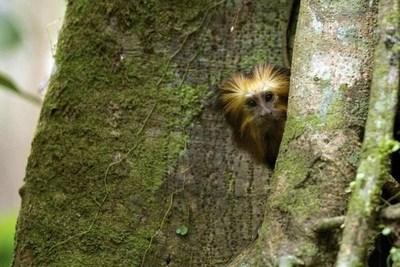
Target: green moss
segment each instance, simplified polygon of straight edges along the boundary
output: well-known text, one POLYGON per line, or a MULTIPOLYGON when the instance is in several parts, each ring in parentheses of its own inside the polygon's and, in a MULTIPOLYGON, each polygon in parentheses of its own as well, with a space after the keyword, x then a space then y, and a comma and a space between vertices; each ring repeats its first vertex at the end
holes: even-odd
POLYGON ((305 157, 303 152, 296 149, 291 149, 285 153, 285 161, 278 165, 278 169, 276 169, 276 173, 278 173, 280 177, 280 183, 285 184, 284 192, 291 192, 290 188, 295 189, 295 193, 285 194, 287 193, 277 194, 273 201, 272 200, 273 205, 277 207, 281 210, 289 213, 300 220, 306 218, 314 213, 320 206, 318 199, 319 192, 321 191, 321 188, 317 186, 307 184, 307 186, 303 185, 303 183, 310 183, 307 178, 311 175, 310 173, 309 162, 313 162, 311 158, 305 157), (299 157, 300 153, 304 156, 299 157))
POLYGON ((386 157, 390 155, 392 153, 400 149, 400 142, 397 141, 392 139, 383 139, 378 148, 379 149, 379 153, 382 157, 386 157))
POLYGON ((176 76, 180 74, 168 63, 176 47, 164 47, 162 51, 142 53, 153 42, 166 42, 159 32, 177 33, 176 27, 184 29, 190 20, 196 20, 199 10, 204 10, 203 2, 199 1, 189 9, 183 4, 170 13, 168 4, 156 1, 140 5, 118 1, 101 1, 94 5, 85 1, 70 1, 68 5, 65 23, 58 45, 56 60, 58 69, 52 80, 44 103, 27 170, 24 202, 20 217, 24 218, 18 229, 19 253, 33 253, 36 265, 47 266, 63 265, 78 266, 94 264, 114 266, 122 264, 121 259, 126 259, 126 265, 139 265, 151 237, 159 226, 166 207, 157 205, 155 199, 170 166, 175 163, 180 153, 184 150, 187 138, 187 128, 193 119, 201 110, 201 102, 205 95, 206 85, 192 85, 181 79, 176 83, 176 76), (143 58, 139 60, 127 52, 127 36, 134 36, 143 58), (148 20, 152 20, 152 28, 160 31, 155 33, 146 32, 148 20), (176 16, 177 25, 170 24, 171 16, 176 16), (150 9, 162 16, 152 16, 147 13, 150 9), (149 211, 140 210, 145 205, 149 211), (27 226, 36 230, 28 231, 27 226), (28 212, 27 207, 34 207, 28 212))
POLYGON ((309 242, 301 242, 297 248, 296 247, 295 253, 299 258, 304 259, 315 257, 316 254, 317 256, 319 251, 317 245, 309 242))
POLYGON ((244 56, 244 57, 242 60, 243 67, 244 65, 246 69, 249 69, 256 65, 264 62, 268 62, 275 63, 268 59, 268 51, 266 50, 256 50, 255 52, 244 56))
MULTIPOLYGON (((205 78, 195 76, 204 73, 201 65, 190 66, 186 51, 196 51, 202 56, 204 32, 200 38, 197 31, 205 18, 212 18, 211 6, 215 5, 215 1, 142 1, 137 3, 122 1, 100 1, 95 4, 82 0, 68 2, 66 19, 58 45, 56 60, 58 69, 52 80, 44 104, 27 171, 25 192, 17 235, 19 259, 28 261, 24 265, 30 265, 29 259, 34 259, 34 266, 85 266, 90 265, 125 266, 136 266, 140 264, 151 239, 157 231, 168 207, 162 200, 162 187, 171 168, 185 150, 188 137, 188 127, 200 112, 209 86, 218 82, 222 72, 232 70, 213 63, 228 61, 229 55, 219 53, 205 59, 212 63, 205 78), (197 68, 196 74, 191 77, 193 68, 197 68), (186 44, 184 39, 191 33, 186 44)), ((266 51, 275 57, 271 61, 276 61, 281 55, 272 48, 277 50, 279 40, 272 38, 252 46, 254 53, 245 53, 243 43, 229 53, 242 52, 240 65, 246 68, 266 60, 266 51)), ((262 24, 257 31, 276 30, 276 25, 268 23, 251 23, 251 25, 262 24)), ((227 173, 226 181, 234 191, 234 176, 227 173)), ((206 32, 214 37, 220 33, 218 28, 212 33, 206 32)), ((232 8, 231 14, 238 11, 227 2, 226 7, 232 8)), ((276 15, 269 20, 274 22, 278 19, 276 15)), ((154 237, 153 246, 159 241, 154 237)), ((264 5, 275 7, 271 2, 264 5)), ((249 38, 242 37, 247 43, 249 38)))
POLYGON ((321 208, 321 204, 318 200, 318 194, 321 190, 321 188, 317 186, 308 186, 303 189, 297 190, 296 194, 285 194, 275 200, 279 203, 280 209, 285 211, 297 218, 301 221, 307 218, 312 215, 321 208))

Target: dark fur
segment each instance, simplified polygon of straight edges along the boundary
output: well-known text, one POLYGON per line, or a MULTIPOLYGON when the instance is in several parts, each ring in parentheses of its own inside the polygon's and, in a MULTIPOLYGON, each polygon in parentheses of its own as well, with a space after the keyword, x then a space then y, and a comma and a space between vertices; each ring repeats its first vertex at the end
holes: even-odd
MULTIPOLYGON (((232 129, 233 134, 233 138, 238 147, 245 150, 259 163, 265 162, 270 168, 274 168, 280 145, 284 129, 286 118, 286 111, 288 96, 288 88, 290 73, 288 69, 277 66, 269 65, 263 65, 257 67, 262 70, 268 68, 275 75, 279 76, 280 81, 275 83, 279 85, 282 80, 282 88, 274 88, 264 92, 272 92, 275 98, 272 103, 274 112, 274 116, 265 120, 261 120, 261 123, 255 121, 261 117, 258 114, 248 110, 248 107, 240 102, 239 108, 234 110, 226 110, 227 103, 230 103, 225 96, 238 90, 232 87, 232 83, 236 85, 242 81, 238 75, 232 77, 220 86, 218 99, 219 105, 224 111, 225 118, 232 129), (251 117, 251 123, 243 123, 251 117)), ((240 76, 249 81, 260 79, 255 68, 251 73, 240 76)), ((253 95, 264 93, 263 91, 253 95)), ((247 82, 242 82, 246 86, 247 82)))

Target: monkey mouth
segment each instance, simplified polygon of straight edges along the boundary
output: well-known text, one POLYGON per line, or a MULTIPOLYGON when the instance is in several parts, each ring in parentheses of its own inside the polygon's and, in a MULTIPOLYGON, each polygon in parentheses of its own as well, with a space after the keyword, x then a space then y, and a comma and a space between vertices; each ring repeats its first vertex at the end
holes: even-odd
POLYGON ((286 121, 286 114, 278 113, 267 116, 261 116, 253 120, 253 122, 257 127, 262 128, 269 129, 273 129, 279 126, 286 121))
POLYGON ((265 127, 273 124, 278 121, 277 119, 272 116, 265 116, 263 117, 259 117, 256 119, 254 121, 255 124, 260 127, 265 127))
POLYGON ((286 119, 286 112, 282 112, 278 111, 279 112, 274 112, 271 117, 272 117, 273 120, 281 122, 281 121, 285 121, 286 119))

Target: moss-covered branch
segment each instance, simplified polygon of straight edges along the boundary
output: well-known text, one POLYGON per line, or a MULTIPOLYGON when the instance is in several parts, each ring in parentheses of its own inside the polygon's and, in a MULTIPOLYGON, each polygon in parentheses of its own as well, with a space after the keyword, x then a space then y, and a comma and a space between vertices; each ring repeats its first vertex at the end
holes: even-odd
POLYGON ((390 153, 399 148, 399 144, 392 140, 393 126, 398 95, 399 77, 399 32, 398 28, 399 22, 399 17, 398 13, 399 7, 397 0, 382 0, 379 7, 378 28, 380 37, 375 52, 375 60, 371 90, 371 96, 368 116, 360 163, 355 181, 351 185, 352 194, 346 217, 341 246, 336 265, 342 267, 364 266, 366 252, 371 241, 372 234, 375 229, 374 222, 378 207, 380 194, 388 169, 388 157, 390 153))

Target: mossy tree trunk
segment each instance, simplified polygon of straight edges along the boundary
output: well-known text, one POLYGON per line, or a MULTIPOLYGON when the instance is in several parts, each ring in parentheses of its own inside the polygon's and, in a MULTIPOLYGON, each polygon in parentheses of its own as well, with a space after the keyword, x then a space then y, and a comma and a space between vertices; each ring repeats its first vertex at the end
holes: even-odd
POLYGON ((292 1, 121 1, 79 1, 68 1, 66 16, 57 51, 57 71, 52 78, 43 106, 27 169, 24 186, 21 190, 22 204, 17 229, 14 266, 222 266, 254 240, 263 218, 265 201, 269 192, 268 182, 270 174, 263 166, 254 165, 247 155, 233 147, 228 129, 221 114, 213 108, 210 92, 224 77, 240 69, 248 70, 254 64, 266 61, 283 65, 286 45, 286 29, 292 1))
MULTIPOLYGON (((316 231, 322 219, 344 215, 348 197, 347 188, 355 176, 368 106, 369 90, 374 42, 373 34, 377 10, 375 1, 305 1, 301 2, 292 62, 291 88, 289 100, 288 118, 276 168, 271 184, 272 194, 268 199, 264 219, 257 242, 229 266, 334 266, 340 240, 340 232, 336 229, 320 232, 316 231)), ((341 221, 336 218, 331 221, 336 223, 341 221)))
MULTIPOLYGON (((364 266, 366 255, 378 228, 376 225, 381 203, 381 190, 386 178, 390 176, 389 159, 390 153, 399 149, 399 143, 393 140, 393 130, 399 93, 399 73, 400 69, 399 58, 400 33, 398 28, 400 21, 398 12, 400 7, 398 0, 381 0, 379 4, 377 36, 378 40, 375 51, 373 77, 368 115, 360 160, 356 178, 351 187, 352 193, 349 203, 343 231, 342 241, 336 266, 341 267, 364 266)), ((389 207, 382 215, 391 213, 389 207)), ((391 226, 394 231, 399 227, 391 226)), ((386 226, 391 224, 385 221, 386 226)), ((391 219, 389 215, 385 219, 391 219)), ((398 262, 392 266, 398 266, 398 262)))

